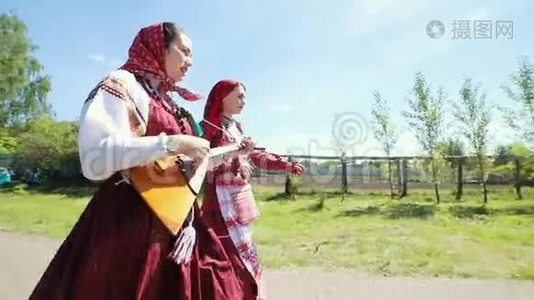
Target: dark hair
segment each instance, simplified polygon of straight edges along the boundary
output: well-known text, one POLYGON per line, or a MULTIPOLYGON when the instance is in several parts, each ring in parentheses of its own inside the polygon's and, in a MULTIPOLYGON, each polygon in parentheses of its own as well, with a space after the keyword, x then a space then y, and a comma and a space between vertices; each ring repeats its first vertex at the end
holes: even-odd
POLYGON ((166 48, 168 49, 170 44, 176 39, 177 39, 179 35, 184 33, 184 32, 183 28, 182 28, 176 24, 171 22, 163 22, 164 43, 166 48))

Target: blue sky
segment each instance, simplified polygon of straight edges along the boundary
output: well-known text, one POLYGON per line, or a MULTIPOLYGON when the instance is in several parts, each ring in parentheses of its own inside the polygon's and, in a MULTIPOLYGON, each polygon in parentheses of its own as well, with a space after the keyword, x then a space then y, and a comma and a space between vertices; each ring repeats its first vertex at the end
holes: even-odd
MULTIPOLYGON (((30 37, 39 48, 35 53, 52 79, 53 89, 49 97, 59 120, 75 120, 78 116, 81 105, 90 90, 105 74, 122 64, 135 34, 142 26, 161 21, 173 21, 183 26, 193 40, 194 65, 183 84, 206 95, 218 79, 231 78, 244 82, 248 90, 248 104, 240 118, 248 133, 260 144, 280 153, 320 154, 333 155, 332 142, 338 135, 338 126, 348 119, 346 126, 356 125, 349 154, 368 155, 380 154, 379 146, 373 139, 368 126, 374 90, 380 91, 390 102, 400 133, 395 153, 404 155, 420 153, 417 143, 400 114, 407 106, 404 98, 409 97, 415 71, 422 71, 434 90, 441 85, 452 99, 456 98, 463 79, 468 76, 481 83, 489 103, 505 104, 510 102, 499 87, 517 67, 518 58, 527 54, 533 60, 534 39, 532 14, 534 7, 531 1, 488 1, 344 0, 332 1, 321 0, 299 1, 205 1, 170 1, 164 0, 142 1, 59 1, 1 0, 0 11, 14 11, 28 26, 30 37), (453 20, 482 20, 490 20, 493 25, 493 37, 489 39, 453 39, 451 29, 453 20), (513 39, 495 38, 495 21, 513 21, 513 39), (426 32, 426 26, 430 20, 441 20, 445 26, 445 35, 439 39, 431 39, 426 32)), ((492 144, 509 141, 509 133, 496 114, 490 132, 492 144)), ((185 104, 198 118, 202 115, 203 103, 185 104)), ((446 126, 449 133, 455 134, 451 126, 446 126)))

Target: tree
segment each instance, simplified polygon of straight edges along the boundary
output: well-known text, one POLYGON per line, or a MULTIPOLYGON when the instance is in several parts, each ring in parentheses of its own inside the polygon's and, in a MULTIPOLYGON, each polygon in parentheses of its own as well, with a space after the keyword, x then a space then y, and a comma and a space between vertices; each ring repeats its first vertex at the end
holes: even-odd
MULTIPOLYGON (((528 147, 524 144, 518 143, 513 143, 512 146, 512 151, 515 157, 516 162, 520 163, 519 170, 517 170, 520 183, 527 183, 531 185, 534 184, 534 150, 528 147)), ((519 191, 518 196, 522 198, 519 191)))
POLYGON ((413 88, 415 99, 407 99, 411 111, 404 111, 403 114, 408 121, 411 128, 415 130, 416 137, 421 145, 424 151, 428 153, 432 172, 432 178, 434 183, 435 193, 437 203, 440 203, 439 186, 439 170, 438 165, 441 159, 439 144, 442 133, 442 104, 445 97, 444 93, 442 89, 438 89, 435 96, 431 95, 430 88, 421 72, 417 72, 415 76, 415 82, 413 88))
POLYGON ((25 122, 40 115, 50 115, 51 111, 51 107, 46 101, 46 97, 51 87, 50 80, 48 76, 41 74, 43 67, 36 58, 31 55, 36 48, 27 36, 27 27, 14 14, 0 14, 0 72, 2 79, 0 82, 0 128, 5 128, 25 122))
POLYGON ((534 65, 526 58, 519 61, 519 67, 517 73, 509 75, 514 89, 505 83, 502 87, 506 94, 515 102, 516 106, 512 108, 508 107, 500 107, 508 123, 516 132, 520 133, 523 139, 529 144, 534 144, 534 65))
POLYGON ((380 96, 379 91, 373 93, 375 101, 373 104, 372 112, 373 118, 371 123, 374 136, 382 145, 384 151, 388 158, 388 162, 387 166, 388 170, 388 180, 390 187, 390 194, 392 199, 394 195, 391 165, 392 163, 390 159, 391 151, 397 141, 396 130, 390 116, 390 107, 388 101, 380 96))
POLYGON ((474 84, 470 78, 466 78, 459 92, 460 96, 457 101, 452 103, 454 115, 461 133, 470 144, 474 151, 476 156, 479 173, 479 177, 482 183, 483 191, 484 203, 487 203, 487 191, 488 163, 487 152, 488 127, 490 120, 490 110, 485 101, 486 95, 480 92, 480 84, 474 84))
POLYGON ((495 157, 493 163, 495 167, 504 165, 508 164, 513 161, 513 150, 512 145, 498 145, 495 151, 495 157))
POLYGON ((12 136, 9 132, 9 131, 4 128, 0 128, 0 154, 13 154, 16 148, 16 138, 12 136))
POLYGON ((439 143, 440 152, 444 155, 444 160, 448 163, 448 167, 453 169, 457 169, 458 174, 454 173, 456 175, 452 176, 457 183, 456 195, 456 199, 459 200, 461 199, 463 192, 463 165, 464 159, 459 157, 461 157, 465 155, 463 143, 458 139, 453 139, 451 138, 447 140, 439 143))
POLYGON ((77 140, 78 124, 75 122, 56 122, 52 119, 48 117, 40 117, 29 122, 25 128, 24 132, 17 137, 17 159, 19 163, 16 167, 21 171, 25 169, 38 169, 42 174, 45 179, 50 178, 58 178, 77 177, 81 173, 77 149, 77 140))
POLYGON ((449 162, 452 167, 456 167, 458 164, 458 159, 454 157, 465 155, 463 143, 458 139, 457 139, 450 138, 446 140, 439 143, 441 153, 445 156, 444 159, 445 161, 449 162))
POLYGON ((517 199, 522 199, 522 195, 521 188, 523 184, 534 185, 534 150, 528 148, 525 144, 516 142, 509 145, 501 145, 496 150, 496 156, 493 162, 493 167, 491 171, 492 173, 501 177, 508 181, 513 181, 517 199))

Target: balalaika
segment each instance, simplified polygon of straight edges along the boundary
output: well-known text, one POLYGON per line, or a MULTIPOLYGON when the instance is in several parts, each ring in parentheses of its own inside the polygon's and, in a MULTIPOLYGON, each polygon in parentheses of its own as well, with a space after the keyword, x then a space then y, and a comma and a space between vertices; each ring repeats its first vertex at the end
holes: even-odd
POLYGON ((147 204, 156 215, 171 232, 176 235, 182 226, 203 184, 206 173, 207 173, 210 160, 218 159, 223 155, 243 148, 241 144, 230 144, 232 145, 223 146, 210 149, 203 161, 194 169, 191 159, 185 156, 180 156, 172 155, 156 161, 147 165, 135 167, 129 170, 126 175, 135 188, 140 194, 147 204))

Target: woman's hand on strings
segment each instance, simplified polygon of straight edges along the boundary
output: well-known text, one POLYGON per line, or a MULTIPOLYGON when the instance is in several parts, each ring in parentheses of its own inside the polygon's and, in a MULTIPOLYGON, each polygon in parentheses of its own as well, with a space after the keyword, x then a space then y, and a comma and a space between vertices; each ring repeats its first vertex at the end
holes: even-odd
POLYGON ((241 147, 242 147, 239 152, 240 155, 247 155, 254 151, 255 145, 255 144, 250 137, 247 137, 243 139, 241 143, 241 147))
POLYGON ((291 165, 291 169, 289 170, 291 174, 299 176, 300 175, 304 172, 304 166, 302 164, 298 163, 294 163, 291 165))
POLYGON ((168 137, 167 146, 167 150, 172 154, 182 154, 187 156, 193 160, 193 165, 198 166, 206 157, 208 153, 210 148, 210 144, 208 140, 201 138, 189 135, 172 135, 168 137))

